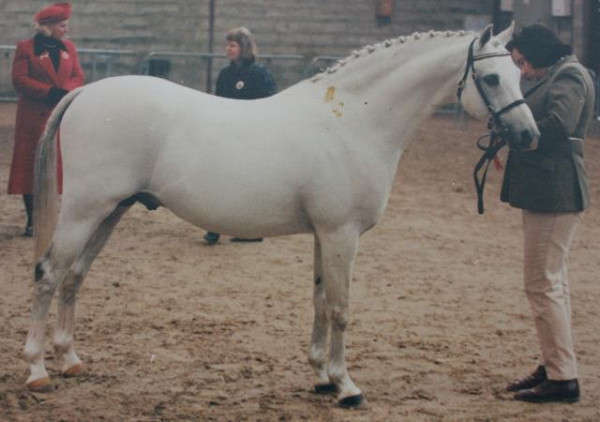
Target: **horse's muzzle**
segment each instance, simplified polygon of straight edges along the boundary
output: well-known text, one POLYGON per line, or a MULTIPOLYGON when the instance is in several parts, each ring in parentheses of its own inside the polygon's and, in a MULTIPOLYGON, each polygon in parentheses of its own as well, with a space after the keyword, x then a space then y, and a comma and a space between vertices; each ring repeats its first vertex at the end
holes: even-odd
POLYGON ((519 134, 514 134, 508 138, 510 139, 509 144, 510 148, 521 151, 532 151, 536 149, 538 144, 539 133, 528 130, 524 130, 519 134))

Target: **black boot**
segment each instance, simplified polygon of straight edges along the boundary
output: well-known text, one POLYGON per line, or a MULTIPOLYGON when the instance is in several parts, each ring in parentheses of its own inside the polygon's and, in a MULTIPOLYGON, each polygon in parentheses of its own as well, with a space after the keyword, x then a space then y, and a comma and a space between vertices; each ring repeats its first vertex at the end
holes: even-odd
POLYGON ((27 219, 26 227, 24 234, 25 237, 33 237, 33 195, 29 194, 25 194, 23 197, 23 202, 24 202, 27 219))
POLYGON ((549 380, 545 381, 536 387, 518 392, 514 397, 517 400, 536 403, 559 402, 573 403, 578 401, 580 397, 580 391, 577 378, 572 380, 559 381, 549 380))
POLYGON ((506 390, 510 392, 515 392, 532 388, 536 387, 542 383, 547 380, 547 375, 544 366, 540 365, 536 369, 533 373, 523 378, 517 380, 507 386, 506 390))
POLYGON ((220 238, 220 234, 212 232, 207 232, 204 237, 204 239, 207 245, 213 245, 218 242, 219 238, 220 238))

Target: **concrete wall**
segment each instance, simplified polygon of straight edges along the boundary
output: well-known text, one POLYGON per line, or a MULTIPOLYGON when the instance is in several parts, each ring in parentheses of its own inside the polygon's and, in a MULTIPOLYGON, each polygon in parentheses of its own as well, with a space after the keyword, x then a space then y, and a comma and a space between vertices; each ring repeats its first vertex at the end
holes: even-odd
MULTIPOLYGON (((255 0, 251 1, 229 0, 215 0, 215 27, 218 40, 228 28, 244 25, 256 33, 264 52, 286 54, 328 54, 345 55, 349 50, 381 39, 417 31, 433 29, 463 29, 469 15, 482 15, 490 22, 493 0, 397 0, 394 14, 389 25, 379 25, 375 16, 376 0, 255 0)), ((152 49, 173 49, 177 51, 207 51, 209 0, 74 0, 71 37, 83 46, 91 48, 152 49)), ((51 2, 36 0, 0 0, 1 15, 0 25, 5 43, 12 43, 31 34, 30 22, 35 11, 51 2)))
MULTIPOLYGON (((302 55, 304 59, 281 59, 263 60, 272 70, 281 89, 311 74, 317 67, 329 65, 328 61, 310 62, 316 56, 346 56, 354 49, 385 39, 418 31, 450 29, 478 29, 492 20, 493 0, 395 0, 395 11, 388 22, 376 18, 376 0, 215 0, 214 51, 221 54, 225 30, 243 25, 255 33, 261 55, 302 55)), ((169 52, 152 56, 169 60, 171 66, 169 78, 198 89, 206 89, 207 72, 214 75, 226 62, 222 59, 210 60, 196 57, 173 57, 173 53, 209 52, 209 0, 72 0, 73 12, 69 37, 76 42, 80 50, 93 49, 117 50, 124 54, 88 52, 81 55, 88 79, 97 79, 112 74, 137 73, 144 69, 149 52, 169 52)), ((18 40, 33 35, 32 18, 37 9, 53 2, 41 0, 0 0, 0 35, 0 44, 11 46, 18 40)), ((6 61, 11 61, 10 52, 3 51, 0 60, 0 92, 7 89, 6 61)))

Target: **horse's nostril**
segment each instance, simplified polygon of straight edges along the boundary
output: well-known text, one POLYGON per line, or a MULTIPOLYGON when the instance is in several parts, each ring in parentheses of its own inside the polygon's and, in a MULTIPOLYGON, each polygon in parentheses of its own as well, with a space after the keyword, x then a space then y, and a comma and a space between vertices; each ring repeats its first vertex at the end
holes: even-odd
POLYGON ((531 133, 527 130, 523 130, 521 133, 521 139, 520 144, 522 149, 529 149, 531 145, 531 142, 533 138, 531 133))
POLYGON ((537 139, 535 135, 530 131, 529 130, 525 130, 521 132, 520 147, 521 150, 532 150, 536 149, 537 145, 537 139))

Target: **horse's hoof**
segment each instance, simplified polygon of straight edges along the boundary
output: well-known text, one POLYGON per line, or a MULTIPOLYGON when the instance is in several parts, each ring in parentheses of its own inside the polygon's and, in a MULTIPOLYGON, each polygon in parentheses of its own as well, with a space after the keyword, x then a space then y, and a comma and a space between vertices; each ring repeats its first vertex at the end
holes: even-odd
POLYGON ((314 388, 314 392, 317 394, 335 394, 339 391, 338 390, 337 386, 333 383, 328 383, 324 384, 316 384, 314 388))
POLYGON ((82 363, 78 363, 65 370, 62 372, 62 376, 66 378, 75 377, 80 375, 84 372, 84 368, 82 363))
POLYGON ((359 395, 349 396, 339 400, 339 405, 344 408, 353 409, 368 409, 368 404, 366 400, 362 394, 357 394, 359 395))
POLYGON ((28 383, 27 384, 28 389, 33 392, 38 393, 52 393, 54 390, 54 386, 53 386, 49 377, 45 377, 28 383))

